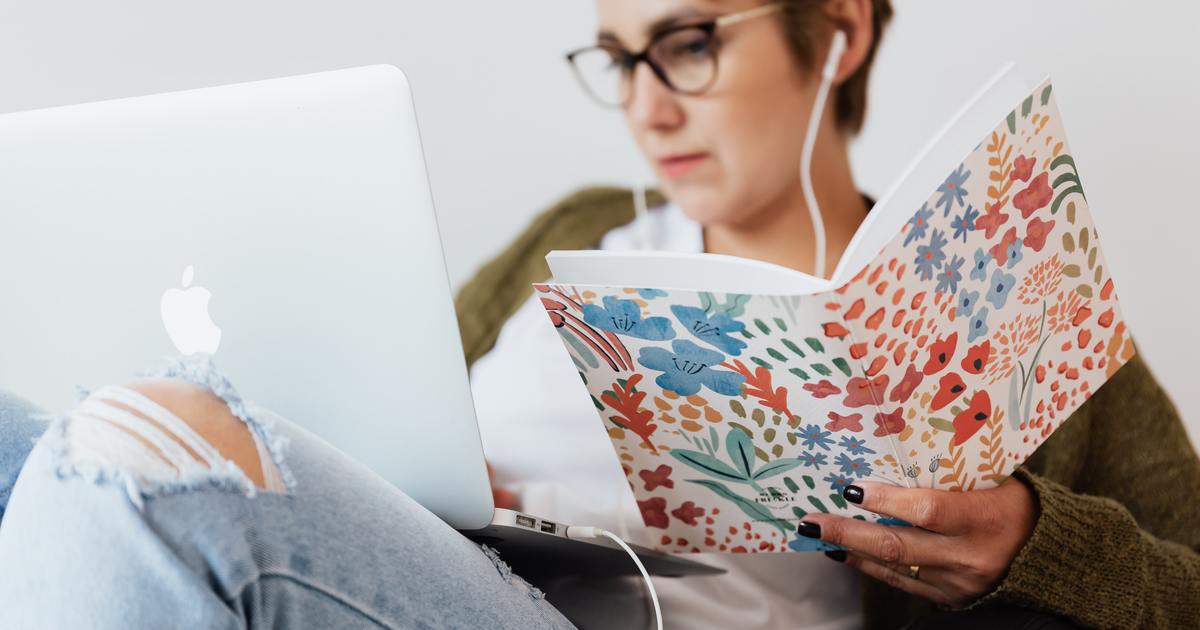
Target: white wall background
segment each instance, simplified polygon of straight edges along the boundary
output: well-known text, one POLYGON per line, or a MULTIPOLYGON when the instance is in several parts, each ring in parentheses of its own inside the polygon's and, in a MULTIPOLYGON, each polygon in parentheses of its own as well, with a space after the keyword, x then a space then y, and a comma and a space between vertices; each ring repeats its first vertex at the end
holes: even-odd
MULTIPOLYGON (((594 24, 591 0, 454 1, 372 0, 108 0, 0 0, 0 113, 385 62, 404 67, 412 80, 452 280, 458 284, 550 201, 584 184, 649 181, 649 172, 626 137, 617 114, 594 108, 577 87, 560 55, 591 40, 594 24)), ((1126 0, 1009 0, 985 3, 950 0, 896 0, 897 16, 878 59, 867 126, 852 155, 862 188, 880 194, 927 138, 975 87, 1005 60, 1016 59, 1031 84, 1050 73, 1126 315, 1145 355, 1184 413, 1194 442, 1200 444, 1200 389, 1195 382, 1200 351, 1200 298, 1193 275, 1200 271, 1200 250, 1193 235, 1200 229, 1200 203, 1193 188, 1200 179, 1200 3, 1159 0, 1133 3, 1126 0)))

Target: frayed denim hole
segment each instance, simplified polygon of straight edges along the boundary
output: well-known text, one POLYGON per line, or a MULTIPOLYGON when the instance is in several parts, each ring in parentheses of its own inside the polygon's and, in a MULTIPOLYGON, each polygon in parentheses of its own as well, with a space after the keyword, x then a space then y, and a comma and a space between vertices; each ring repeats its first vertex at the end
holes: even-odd
POLYGON ((505 582, 519 589, 524 590, 531 599, 536 600, 541 600, 545 596, 543 591, 533 586, 518 575, 513 572, 511 568, 500 556, 499 552, 493 548, 486 545, 480 545, 480 547, 485 556, 491 561, 505 582))

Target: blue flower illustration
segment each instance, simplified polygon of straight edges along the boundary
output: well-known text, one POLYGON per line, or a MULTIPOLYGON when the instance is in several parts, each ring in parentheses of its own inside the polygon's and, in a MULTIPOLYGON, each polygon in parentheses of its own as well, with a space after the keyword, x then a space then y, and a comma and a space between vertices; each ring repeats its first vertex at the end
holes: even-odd
POLYGON ((990 253, 981 248, 976 250, 974 257, 974 264, 969 276, 973 280, 986 281, 987 277, 987 271, 986 270, 988 262, 992 259, 990 253))
POLYGON ((902 519, 890 516, 877 519, 876 524, 888 526, 894 526, 911 527, 912 524, 902 519))
POLYGON ((935 291, 953 294, 957 291, 958 283, 963 277, 960 269, 966 261, 960 256, 954 255, 948 263, 937 273, 937 283, 935 291))
POLYGON ((823 453, 802 452, 798 458, 804 466, 818 469, 827 463, 826 455, 823 453))
POLYGON ((797 431, 797 436, 801 439, 806 449, 812 449, 818 447, 826 451, 830 450, 828 445, 833 444, 834 440, 829 437, 832 432, 823 430, 818 424, 810 424, 797 431))
POLYGON ((852 458, 844 453, 841 453, 835 458, 834 462, 841 470, 844 475, 862 478, 870 475, 872 471, 870 464, 862 457, 856 457, 852 458))
POLYGON ((730 333, 742 332, 745 328, 745 324, 734 319, 726 311, 719 311, 711 315, 701 308, 678 305, 672 305, 671 310, 680 323, 699 339, 715 347, 732 356, 738 356, 747 344, 741 340, 731 337, 730 333))
POLYGON ((960 164, 956 170, 938 187, 937 192, 941 195, 934 206, 939 207, 944 206, 943 217, 948 216, 956 201, 960 207, 964 205, 963 199, 967 193, 964 184, 972 172, 966 171, 964 165, 960 164))
POLYGON ((1012 269, 1023 257, 1023 239, 1018 238, 1006 247, 1007 260, 1006 269, 1012 269))
POLYGON ((969 317, 972 313, 979 297, 979 291, 970 291, 964 288, 959 294, 955 316, 962 317, 969 317))
POLYGON ((979 216, 979 212, 969 204, 966 209, 957 217, 952 221, 951 227, 955 230, 952 239, 961 238, 964 243, 967 241, 968 232, 975 229, 975 219, 979 216))
POLYGON ((997 309, 1001 309, 1006 304, 1008 296, 1015 284, 1015 277, 1011 274, 1005 272, 998 268, 993 272, 986 300, 990 303, 997 309))
POLYGON ((931 234, 929 244, 918 246, 915 261, 915 271, 921 279, 927 280, 932 277, 935 269, 941 268, 946 256, 943 248, 948 242, 941 230, 934 229, 931 234))
POLYGON ((839 442, 838 446, 848 451, 853 455, 876 454, 874 450, 866 446, 866 441, 853 436, 843 436, 839 442))
POLYGON ((968 335, 968 343, 974 342, 977 338, 986 336, 988 333, 987 317, 989 313, 989 309, 986 306, 979 309, 974 316, 970 319, 968 335))
POLYGON ((854 482, 854 478, 848 475, 836 473, 831 473, 822 479, 831 484, 832 490, 840 494, 845 487, 852 484, 854 482))
POLYGON ((909 228, 903 243, 906 247, 913 240, 924 238, 929 224, 929 220, 933 214, 933 210, 929 209, 927 204, 923 204, 908 222, 909 228))
POLYGON ((642 339, 657 341, 673 339, 676 335, 667 317, 652 317, 642 320, 640 307, 634 300, 622 300, 612 296, 605 296, 603 300, 603 308, 589 303, 583 306, 585 322, 599 329, 642 339))
POLYGON ((645 367, 662 372, 655 380, 659 386, 683 396, 695 395, 703 386, 717 393, 729 396, 735 396, 740 394, 745 377, 735 372, 722 370, 714 370, 709 367, 721 363, 725 357, 720 353, 703 348, 687 340, 675 340, 672 346, 674 353, 658 347, 643 347, 640 352, 638 362, 645 367))
POLYGON ((647 300, 659 297, 664 297, 668 295, 667 292, 659 289, 651 288, 638 288, 636 291, 640 297, 647 300))

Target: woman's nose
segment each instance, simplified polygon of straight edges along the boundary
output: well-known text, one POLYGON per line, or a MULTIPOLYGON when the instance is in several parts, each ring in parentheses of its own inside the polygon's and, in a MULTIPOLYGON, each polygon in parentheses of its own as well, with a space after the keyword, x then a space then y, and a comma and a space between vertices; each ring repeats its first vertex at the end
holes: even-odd
POLYGON ((683 113, 676 94, 667 87, 647 64, 638 64, 629 80, 626 89, 631 91, 625 107, 627 118, 634 127, 660 130, 671 129, 679 126, 683 121, 683 113))

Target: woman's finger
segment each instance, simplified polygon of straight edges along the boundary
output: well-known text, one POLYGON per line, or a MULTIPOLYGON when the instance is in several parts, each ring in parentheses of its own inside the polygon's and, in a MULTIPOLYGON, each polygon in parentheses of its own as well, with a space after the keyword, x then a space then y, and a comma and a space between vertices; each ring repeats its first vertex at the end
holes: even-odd
POLYGON ((943 490, 898 487, 876 482, 862 482, 846 488, 842 495, 850 502, 875 513, 898 518, 923 529, 944 534, 959 534, 970 526, 969 493, 956 493, 943 490))
POLYGON ((940 604, 947 604, 952 600, 947 594, 937 587, 935 583, 921 580, 922 575, 918 574, 918 579, 914 579, 909 576, 907 568, 901 570, 893 565, 884 565, 856 552, 850 552, 845 559, 845 563, 867 575, 879 580, 892 587, 900 589, 912 594, 940 604))
POLYGON ((945 536, 911 527, 882 525, 861 520, 828 514, 810 514, 798 525, 798 532, 803 536, 814 538, 870 556, 883 563, 899 565, 934 564, 947 557, 953 548, 953 542, 945 536))

